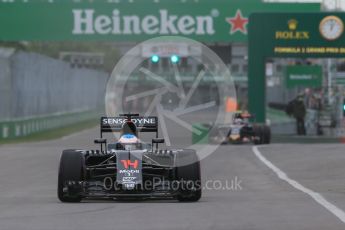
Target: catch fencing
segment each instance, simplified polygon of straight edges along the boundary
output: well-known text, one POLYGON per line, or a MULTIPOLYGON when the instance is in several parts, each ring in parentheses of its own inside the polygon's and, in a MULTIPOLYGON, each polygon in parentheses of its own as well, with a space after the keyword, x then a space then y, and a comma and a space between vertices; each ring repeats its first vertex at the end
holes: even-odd
POLYGON ((104 97, 108 75, 107 73, 90 69, 79 69, 71 68, 68 63, 38 54, 34 53, 30 53, 4 48, 0 48, 0 106, 0 137, 7 138, 21 136, 44 130, 63 126, 84 119, 90 119, 91 116, 95 116, 96 111, 100 110, 104 111, 104 97))

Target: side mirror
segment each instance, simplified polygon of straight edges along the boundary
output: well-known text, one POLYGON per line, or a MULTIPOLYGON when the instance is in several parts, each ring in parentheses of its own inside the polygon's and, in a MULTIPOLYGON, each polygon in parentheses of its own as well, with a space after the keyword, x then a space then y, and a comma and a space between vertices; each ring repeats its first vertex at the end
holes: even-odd
POLYGON ((95 139, 94 142, 96 144, 106 144, 107 140, 105 139, 95 139))
POLYGON ((163 143, 165 142, 164 138, 153 138, 152 140, 152 144, 156 144, 163 143))

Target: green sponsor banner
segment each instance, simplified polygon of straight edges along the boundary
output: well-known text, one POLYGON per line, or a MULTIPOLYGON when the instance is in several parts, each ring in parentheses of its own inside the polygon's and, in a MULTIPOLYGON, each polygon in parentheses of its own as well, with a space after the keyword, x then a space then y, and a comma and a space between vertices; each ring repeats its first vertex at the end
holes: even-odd
POLYGON ((345 85, 345 77, 337 77, 336 76, 335 81, 334 83, 338 85, 345 85))
POLYGON ((140 41, 159 36, 168 35, 186 36, 200 41, 219 42, 245 42, 247 38, 248 16, 253 12, 318 12, 321 4, 310 4, 264 3, 259 0, 234 0, 230 1, 212 0, 187 1, 167 0, 156 1, 152 0, 113 1, 109 0, 85 1, 87 0, 73 1, 62 0, 58 1, 41 1, 4 1, 0 3, 0 40, 10 41, 27 40, 91 40, 114 41, 140 41))
POLYGON ((311 13, 306 12, 304 13, 254 13, 250 15, 248 50, 248 85, 249 111, 256 114, 257 121, 261 122, 265 122, 265 72, 265 63, 268 58, 278 57, 279 58, 289 57, 304 58, 336 58, 345 57, 345 35, 344 31, 345 25, 345 14, 338 12, 325 12, 311 13))
POLYGON ((298 13, 288 14, 268 13, 266 14, 253 14, 250 19, 254 22, 255 26, 252 31, 253 41, 257 46, 256 50, 261 52, 261 56, 272 57, 344 57, 345 53, 345 35, 344 31, 345 23, 345 13, 298 13))
POLYGON ((321 87, 322 85, 322 67, 320 66, 287 66, 286 69, 285 73, 286 85, 287 88, 292 88, 301 86, 310 87, 321 87))

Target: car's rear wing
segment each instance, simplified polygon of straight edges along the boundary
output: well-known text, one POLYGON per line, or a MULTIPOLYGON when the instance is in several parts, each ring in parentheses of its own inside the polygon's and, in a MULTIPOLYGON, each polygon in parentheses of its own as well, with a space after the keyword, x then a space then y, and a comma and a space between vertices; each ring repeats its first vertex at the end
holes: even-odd
POLYGON ((138 114, 120 114, 120 116, 118 117, 101 117, 101 125, 100 123, 101 135, 105 132, 120 132, 124 123, 129 120, 130 120, 136 125, 139 132, 156 132, 158 135, 158 118, 153 116, 143 117, 138 114))
POLYGON ((158 149, 158 143, 163 143, 165 139, 159 139, 158 136, 158 118, 154 116, 146 116, 148 117, 139 116, 139 114, 121 114, 117 117, 101 117, 100 124, 100 139, 96 139, 93 143, 100 144, 101 144, 101 151, 103 151, 103 149, 107 149, 107 140, 103 138, 103 133, 110 132, 120 132, 122 129, 123 125, 127 121, 131 121, 136 125, 138 133, 139 132, 155 132, 156 134, 156 139, 152 139, 152 146, 155 142, 158 149))

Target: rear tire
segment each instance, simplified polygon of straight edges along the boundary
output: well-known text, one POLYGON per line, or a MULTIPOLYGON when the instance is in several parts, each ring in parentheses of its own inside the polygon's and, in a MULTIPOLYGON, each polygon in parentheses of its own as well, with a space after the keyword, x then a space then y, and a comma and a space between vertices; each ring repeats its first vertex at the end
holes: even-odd
POLYGON ((58 186, 57 193, 58 197, 61 202, 80 202, 82 198, 79 193, 81 189, 78 189, 78 182, 83 181, 84 169, 84 157, 82 153, 74 150, 64 150, 61 156, 60 160, 60 164, 58 178, 58 186), (69 188, 68 191, 64 191, 65 184, 70 181, 77 183, 73 189, 69 188))
POLYGON ((264 144, 270 144, 271 140, 271 131, 269 126, 265 125, 263 127, 264 133, 263 131, 264 135, 264 144))
POLYGON ((254 144, 257 145, 263 144, 264 135, 264 131, 262 127, 263 126, 258 125, 253 127, 254 131, 255 138, 254 140, 254 144))
POLYGON ((198 156, 194 150, 185 150, 182 152, 177 153, 176 160, 176 177, 177 181, 182 182, 179 189, 179 193, 177 196, 177 200, 181 202, 195 202, 199 200, 202 194, 201 181, 200 162, 198 156))

